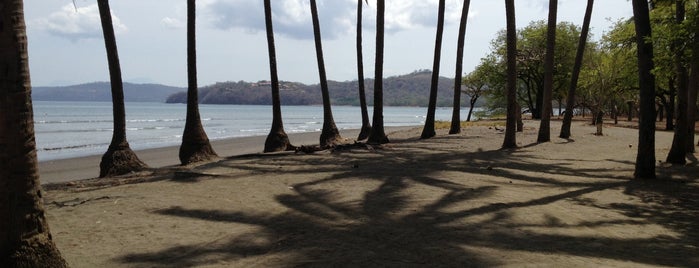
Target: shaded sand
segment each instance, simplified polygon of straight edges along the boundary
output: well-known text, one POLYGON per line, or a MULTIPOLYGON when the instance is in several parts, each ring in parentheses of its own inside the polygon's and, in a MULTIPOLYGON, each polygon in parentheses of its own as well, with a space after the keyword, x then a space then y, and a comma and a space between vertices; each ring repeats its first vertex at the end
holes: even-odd
MULTIPOLYGON (((278 154, 233 157, 187 169, 176 167, 162 169, 154 173, 102 181, 76 182, 74 186, 49 186, 45 196, 48 218, 56 242, 71 267, 337 267, 444 267, 493 266, 606 267, 699 266, 699 169, 696 162, 684 167, 659 166, 658 173, 664 180, 660 182, 631 181, 636 153, 637 130, 626 128, 607 128, 603 137, 593 136, 594 128, 577 121, 573 126, 574 140, 553 139, 551 143, 535 144, 538 122, 528 121, 524 133, 517 134, 521 149, 500 151, 503 133, 487 126, 468 127, 462 135, 446 136, 443 130, 434 139, 418 140, 420 128, 391 134, 393 143, 376 150, 359 147, 313 154, 278 154)), ((657 159, 665 159, 673 133, 657 132, 657 159)), ((554 121, 552 132, 556 138, 560 124, 554 121)))

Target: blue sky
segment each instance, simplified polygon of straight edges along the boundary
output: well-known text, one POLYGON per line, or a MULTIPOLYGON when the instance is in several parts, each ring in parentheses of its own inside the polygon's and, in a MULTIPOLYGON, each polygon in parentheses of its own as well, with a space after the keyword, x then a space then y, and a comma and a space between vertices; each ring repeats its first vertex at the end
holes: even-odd
MULTIPOLYGON (((71 0, 25 0, 25 7, 29 44, 31 78, 34 86, 65 85, 108 80, 108 72, 96 1, 76 0, 77 12, 71 0)), ((158 0, 112 0, 110 3, 114 20, 124 81, 143 83, 159 83, 175 86, 186 86, 186 1, 158 0)), ((203 86, 217 82, 243 80, 248 81, 269 80, 269 73, 262 0, 198 0, 197 37, 199 85, 203 86)), ((437 0, 387 0, 385 59, 385 76, 409 73, 418 69, 431 69, 436 25, 437 0)), ((318 83, 318 77, 308 0, 272 0, 280 80, 318 83)), ((318 0, 328 79, 339 81, 356 80, 355 28, 356 0, 318 0)), ((469 73, 490 50, 490 42, 505 25, 504 0, 473 0, 471 4, 466 39, 464 71, 469 73)), ((447 18, 442 51, 441 76, 454 76, 457 31, 462 2, 458 0, 447 0, 447 18)), ((597 0, 593 15, 592 23, 594 38, 599 38, 618 18, 628 18, 632 15, 631 4, 629 0, 597 0)), ((364 11, 364 56, 366 77, 373 77, 375 22, 375 1, 370 0, 364 11)), ((518 29, 533 20, 547 19, 548 0, 516 0, 518 29)), ((587 0, 559 0, 559 21, 568 21, 580 25, 587 0)))

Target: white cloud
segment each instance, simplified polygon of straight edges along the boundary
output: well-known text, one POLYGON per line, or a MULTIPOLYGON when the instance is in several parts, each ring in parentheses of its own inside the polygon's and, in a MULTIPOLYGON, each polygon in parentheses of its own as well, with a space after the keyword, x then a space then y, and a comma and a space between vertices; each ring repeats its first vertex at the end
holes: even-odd
MULTIPOLYGON (((102 34, 101 23, 97 4, 93 4, 88 6, 75 8, 72 4, 67 4, 59 10, 52 13, 46 18, 37 19, 35 22, 39 28, 57 36, 73 40, 96 38, 102 38, 102 34)), ((126 26, 120 22, 119 18, 112 13, 113 26, 116 33, 122 33, 128 30, 126 26)))
POLYGON ((162 25, 167 28, 174 29, 180 29, 185 27, 185 23, 178 19, 176 18, 166 17, 161 20, 161 25, 162 25))

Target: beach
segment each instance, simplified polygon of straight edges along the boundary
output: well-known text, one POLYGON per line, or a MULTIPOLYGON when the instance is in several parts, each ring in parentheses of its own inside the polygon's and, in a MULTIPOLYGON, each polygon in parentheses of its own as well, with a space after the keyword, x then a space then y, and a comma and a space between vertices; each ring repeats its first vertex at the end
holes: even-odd
MULTIPOLYGON (((139 151, 139 157, 156 169, 115 178, 72 181, 77 178, 95 177, 99 156, 41 164, 47 216, 55 242, 71 267, 489 267, 493 266, 516 267, 699 267, 699 185, 696 152, 686 166, 672 166, 663 162, 672 141, 672 132, 656 132, 657 181, 632 180, 637 147, 638 129, 605 125, 603 136, 594 136, 595 128, 582 121, 574 121, 571 139, 557 139, 560 122, 552 121, 551 142, 536 144, 538 121, 526 120, 524 132, 517 134, 519 149, 500 150, 504 136, 500 122, 481 122, 464 128, 461 134, 449 135, 441 128, 435 138, 420 140, 421 126, 386 130, 392 142, 381 147, 351 146, 309 154, 289 152, 259 155, 265 137, 240 138, 213 143, 221 159, 186 167, 177 166, 177 147, 139 151), (46 179, 72 182, 48 185, 46 179)), ((289 135, 294 145, 317 144, 317 132, 289 135)), ((342 131, 343 137, 354 138, 356 133, 342 131)))

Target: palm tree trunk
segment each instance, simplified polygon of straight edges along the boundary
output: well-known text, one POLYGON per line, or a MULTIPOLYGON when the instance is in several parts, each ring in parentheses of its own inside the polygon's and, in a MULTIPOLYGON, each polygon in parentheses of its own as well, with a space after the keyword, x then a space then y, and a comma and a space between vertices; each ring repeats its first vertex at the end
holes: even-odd
POLYGON ((646 41, 651 39, 651 28, 648 3, 646 0, 632 0, 635 26, 638 59, 639 81, 640 95, 639 138, 637 155, 635 167, 634 177, 638 179, 656 179, 655 168, 655 85, 656 84, 655 77, 652 71, 654 69, 653 56, 653 47, 651 43, 646 41))
MULTIPOLYGON (((453 107, 451 123, 449 134, 457 134, 461 132, 460 116, 461 106, 461 89, 463 66, 465 35, 470 4, 470 0, 464 0, 459 27, 459 30, 457 44, 457 52, 455 72, 454 88, 453 107)), ((471 113, 473 109, 472 104, 468 114, 467 121, 470 121, 471 113)))
POLYGON ((364 75, 363 60, 362 37, 362 13, 363 7, 362 0, 358 0, 357 15, 357 35, 356 40, 357 58, 358 80, 358 86, 360 105, 361 109, 362 123, 361 129, 359 134, 357 140, 366 140, 371 132, 371 124, 369 120, 367 104, 366 100, 365 87, 364 75))
MULTIPOLYGON (((688 130, 687 151, 691 153, 695 153, 695 132, 696 120, 697 102, 697 98, 699 83, 699 53, 693 53, 690 64, 690 73, 688 83, 688 110, 687 114, 688 126, 688 130)), ((699 51, 699 25, 697 25, 698 22, 695 18, 693 27, 694 31, 694 36, 695 38, 692 43, 692 51, 699 51)), ((697 0, 695 5, 699 7, 699 0, 697 0)))
POLYGON ((320 147, 333 147, 342 140, 333 118, 328 86, 324 62, 320 27, 316 2, 315 0, 311 0, 310 2, 314 32, 317 61, 318 65, 323 105, 324 122, 322 131, 320 137, 320 147))
POLYGON ((421 135, 421 139, 425 139, 433 137, 436 135, 435 130, 435 119, 437 95, 438 91, 439 73, 441 57, 441 51, 444 22, 445 0, 439 0, 438 11, 438 21, 436 33, 434 56, 431 81, 430 94, 426 121, 421 135))
MULTIPOLYGON (((674 58, 674 62, 676 74, 677 86, 677 103, 678 101, 676 126, 674 130, 673 142, 665 162, 678 165, 684 165, 686 161, 688 133, 687 128, 688 130, 687 114, 688 110, 688 72, 682 61, 684 51, 678 48, 681 44, 681 41, 676 41, 673 45, 675 53, 674 58)), ((685 14, 685 6, 683 0, 676 0, 676 9, 676 24, 681 25, 684 20, 685 14)))
POLYGON ((212 147, 202 125, 200 117, 198 102, 197 68, 196 51, 196 8, 195 0, 187 0, 187 58, 188 80, 187 105, 187 114, 185 126, 179 153, 179 158, 182 165, 207 160, 217 156, 212 147))
POLYGON ((3 1, 0 11, 0 80, 0 147, 3 151, 0 155, 0 265, 0 267, 68 267, 53 241, 45 215, 38 171, 31 94, 31 88, 28 59, 26 29, 24 19, 23 1, 19 0, 3 1))
POLYGON ((373 125, 371 133, 367 141, 370 144, 381 144, 388 143, 389 140, 385 133, 383 117, 383 80, 384 36, 384 24, 385 0, 377 0, 376 38, 375 73, 373 119, 372 123, 373 125))
POLYGON ((126 138, 126 125, 123 86, 117 47, 108 0, 97 0, 98 5, 108 61, 110 77, 113 111, 114 128, 113 133, 112 140, 107 151, 102 157, 100 164, 100 177, 104 177, 120 175, 144 169, 146 166, 136 155, 131 149, 126 138))
POLYGON ((517 116, 519 112, 517 108, 516 97, 516 82, 517 78, 516 61, 517 50, 516 22, 514 0, 505 0, 506 9, 507 29, 506 37, 507 55, 506 59, 507 61, 507 94, 507 113, 505 137, 502 147, 505 148, 516 148, 516 126, 517 116))
POLYGON ((282 118, 281 106, 279 90, 279 83, 277 71, 276 54, 274 40, 274 34, 273 30, 271 6, 270 0, 265 0, 264 2, 266 30, 268 45, 269 60, 270 64, 271 85, 273 108, 273 119, 270 132, 266 138, 264 152, 272 152, 288 150, 292 150, 296 148, 290 144, 288 137, 284 130, 282 118))
POLYGON ((540 126, 538 134, 537 142, 541 143, 550 141, 550 125, 552 106, 553 77, 555 44, 557 19, 557 0, 549 0, 549 10, 546 45, 546 52, 544 64, 545 74, 544 80, 543 99, 541 109, 541 117, 540 126))

